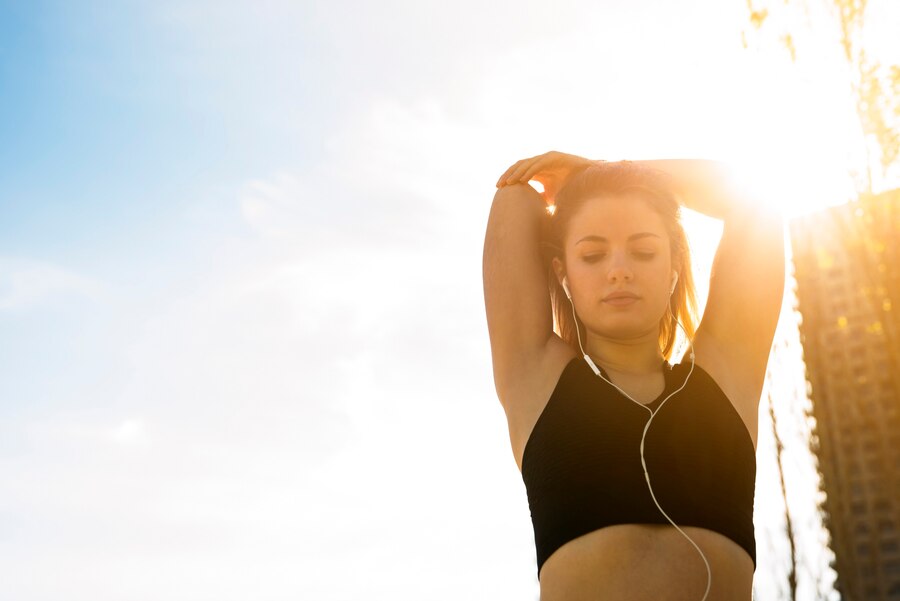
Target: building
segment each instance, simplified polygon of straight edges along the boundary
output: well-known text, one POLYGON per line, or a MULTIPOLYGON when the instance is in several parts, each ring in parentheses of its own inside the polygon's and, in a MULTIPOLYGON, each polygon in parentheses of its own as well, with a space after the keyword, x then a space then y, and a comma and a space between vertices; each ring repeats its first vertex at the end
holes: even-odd
POLYGON ((836 586, 844 601, 900 601, 900 338, 900 190, 894 190, 792 220, 789 224, 806 378, 816 426, 810 449, 817 455, 824 497, 821 507, 835 557, 836 586))

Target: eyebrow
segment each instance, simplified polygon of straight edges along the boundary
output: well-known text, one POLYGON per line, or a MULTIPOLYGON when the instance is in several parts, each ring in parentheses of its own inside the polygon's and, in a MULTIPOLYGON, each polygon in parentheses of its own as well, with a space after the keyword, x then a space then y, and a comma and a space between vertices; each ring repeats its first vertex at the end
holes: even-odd
MULTIPOLYGON (((593 235, 589 235, 579 240, 576 245, 582 242, 589 242, 593 241, 600 242, 608 242, 608 239, 604 237, 593 235)), ((661 238, 658 235, 650 232, 641 232, 639 233, 635 233, 628 237, 628 241, 629 241, 650 236, 661 238)))

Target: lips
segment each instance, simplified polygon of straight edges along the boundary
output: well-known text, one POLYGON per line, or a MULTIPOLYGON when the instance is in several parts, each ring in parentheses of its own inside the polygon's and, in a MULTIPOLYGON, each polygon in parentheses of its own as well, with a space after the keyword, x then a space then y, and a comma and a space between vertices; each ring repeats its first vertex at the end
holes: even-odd
POLYGON ((618 291, 610 294, 606 296, 603 300, 606 301, 617 299, 636 299, 640 297, 632 293, 623 291, 618 291))

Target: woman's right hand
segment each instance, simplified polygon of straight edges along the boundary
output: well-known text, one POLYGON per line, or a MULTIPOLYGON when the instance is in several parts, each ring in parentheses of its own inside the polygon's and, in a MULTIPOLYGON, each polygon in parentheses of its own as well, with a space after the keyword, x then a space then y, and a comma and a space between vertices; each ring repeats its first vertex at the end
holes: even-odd
POLYGON ((547 204, 553 204, 557 193, 577 170, 588 167, 596 162, 576 155, 554 151, 550 151, 540 155, 518 161, 506 170, 496 184, 498 188, 515 183, 526 183, 531 180, 539 181, 545 190, 542 195, 547 204))

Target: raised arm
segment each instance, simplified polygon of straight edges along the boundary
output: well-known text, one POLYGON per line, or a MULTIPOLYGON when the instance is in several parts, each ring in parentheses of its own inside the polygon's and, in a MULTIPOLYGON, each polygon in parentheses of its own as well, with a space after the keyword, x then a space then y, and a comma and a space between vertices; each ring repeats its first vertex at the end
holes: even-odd
POLYGON ((720 162, 701 160, 656 160, 636 162, 664 171, 671 176, 676 193, 685 207, 724 221, 723 232, 712 267, 708 299, 696 338, 707 337, 730 360, 748 366, 749 377, 763 379, 782 304, 785 275, 784 220, 778 210, 756 198, 738 183, 728 166, 720 162))
POLYGON ((553 330, 551 306, 547 278, 542 263, 539 244, 542 220, 547 218, 546 204, 541 195, 528 184, 519 183, 499 188, 494 196, 486 231, 483 256, 483 279, 485 304, 492 356, 495 385, 500 401, 504 404, 520 375, 537 366, 553 330))
POLYGON ((711 217, 724 220, 731 214, 742 209, 751 209, 758 213, 767 207, 751 197, 748 190, 742 189, 733 171, 727 164, 717 161, 697 159, 665 159, 663 160, 639 160, 634 162, 663 172, 669 176, 674 190, 681 203, 691 209, 711 217))
POLYGON ((501 403, 509 415, 519 400, 533 398, 542 385, 546 384, 548 370, 573 352, 554 331, 549 287, 540 247, 542 228, 549 218, 547 207, 554 203, 557 192, 576 174, 594 163, 582 156, 552 150, 545 153, 515 161, 499 178, 488 222, 483 255, 483 275, 485 302, 491 346, 495 386, 501 403), (537 181, 544 191, 539 193, 529 185, 528 181, 537 181))

